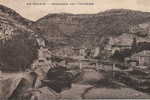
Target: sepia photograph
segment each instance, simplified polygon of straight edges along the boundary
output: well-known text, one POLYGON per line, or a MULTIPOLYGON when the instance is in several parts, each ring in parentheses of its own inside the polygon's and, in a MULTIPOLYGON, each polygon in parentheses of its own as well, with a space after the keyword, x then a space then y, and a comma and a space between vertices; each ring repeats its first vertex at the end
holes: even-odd
POLYGON ((64 100, 105 99, 150 99, 150 0, 0 0, 0 100, 64 100))

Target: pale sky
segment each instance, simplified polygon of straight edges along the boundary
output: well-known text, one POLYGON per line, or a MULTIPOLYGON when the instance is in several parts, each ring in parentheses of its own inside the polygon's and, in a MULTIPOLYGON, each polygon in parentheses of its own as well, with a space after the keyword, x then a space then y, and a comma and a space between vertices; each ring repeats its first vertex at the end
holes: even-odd
POLYGON ((108 9, 115 9, 120 8, 129 9, 145 11, 150 12, 150 0, 0 0, 0 4, 2 4, 13 9, 23 16, 23 17, 27 18, 31 20, 36 20, 50 13, 59 13, 66 12, 64 13, 82 14, 91 14, 96 13, 107 10, 108 9), (51 5, 51 3, 74 3, 77 5, 51 5), (42 3, 46 3, 46 5, 28 5, 25 3, 36 3, 34 2, 42 3), (77 3, 94 3, 94 5, 80 5, 77 3))

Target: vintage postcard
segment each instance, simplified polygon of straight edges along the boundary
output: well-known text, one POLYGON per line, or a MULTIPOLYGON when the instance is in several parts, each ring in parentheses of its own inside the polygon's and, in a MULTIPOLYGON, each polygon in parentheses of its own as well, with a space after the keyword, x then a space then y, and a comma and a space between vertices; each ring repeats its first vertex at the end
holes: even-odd
POLYGON ((150 99, 150 5, 150 0, 0 0, 0 100, 43 100, 84 99, 150 99))

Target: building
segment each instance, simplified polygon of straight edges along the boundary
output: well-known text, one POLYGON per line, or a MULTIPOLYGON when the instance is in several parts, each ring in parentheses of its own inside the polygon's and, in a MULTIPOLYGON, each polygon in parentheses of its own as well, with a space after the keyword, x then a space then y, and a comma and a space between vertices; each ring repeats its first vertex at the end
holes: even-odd
POLYGON ((139 65, 139 61, 136 59, 131 59, 130 57, 126 57, 124 62, 126 62, 124 64, 129 67, 129 66, 134 67, 139 65))
POLYGON ((75 47, 77 48, 73 47, 72 48, 73 56, 76 57, 85 57, 86 56, 86 52, 87 48, 81 47, 75 47))
POLYGON ((131 56, 130 60, 132 60, 132 62, 136 62, 137 60, 137 63, 138 61, 137 66, 150 66, 150 50, 144 50, 131 56))
POLYGON ((59 56, 68 57, 74 56, 72 55, 74 54, 73 51, 72 47, 66 46, 62 46, 64 47, 55 48, 53 51, 52 49, 53 55, 59 56))
POLYGON ((113 55, 114 54, 116 50, 121 51, 121 50, 130 49, 132 48, 133 38, 134 37, 125 33, 120 36, 116 38, 112 38, 111 36, 108 40, 109 41, 107 45, 106 43, 105 49, 104 47, 105 51, 106 51, 110 54, 108 55, 113 55))
POLYGON ((85 54, 85 48, 72 48, 73 51, 75 56, 84 56, 85 54))

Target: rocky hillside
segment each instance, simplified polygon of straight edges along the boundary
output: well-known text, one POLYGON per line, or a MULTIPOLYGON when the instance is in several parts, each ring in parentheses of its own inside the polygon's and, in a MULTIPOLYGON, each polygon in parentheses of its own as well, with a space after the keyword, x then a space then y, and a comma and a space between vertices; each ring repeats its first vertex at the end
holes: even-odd
POLYGON ((89 47, 104 44, 108 37, 116 37, 122 35, 123 33, 128 34, 136 35, 136 36, 144 38, 149 34, 149 30, 143 26, 146 22, 149 26, 148 22, 150 21, 150 13, 130 10, 124 9, 113 9, 107 11, 96 14, 78 14, 80 15, 68 14, 64 13, 58 14, 50 14, 38 20, 32 24, 33 30, 37 32, 48 41, 49 45, 56 44, 54 45, 58 44, 58 46, 62 45, 80 46, 89 47), (141 29, 137 27, 142 27, 142 29, 141 29))
POLYGON ((17 55, 18 57, 17 59, 23 58, 23 61, 19 61, 26 65, 24 66, 30 65, 32 61, 36 58, 36 47, 34 47, 36 43, 34 42, 35 40, 34 35, 35 37, 35 33, 42 37, 43 38, 47 41, 47 46, 50 47, 56 47, 67 46, 71 47, 73 46, 78 48, 81 47, 94 47, 99 45, 103 48, 107 44, 110 39, 111 38, 113 42, 115 42, 121 44, 126 44, 130 45, 132 42, 133 37, 137 36, 137 41, 140 42, 146 41, 150 42, 150 13, 146 12, 136 11, 124 9, 114 9, 95 14, 77 14, 79 15, 63 13, 57 14, 50 14, 40 19, 35 22, 33 22, 24 18, 17 13, 13 10, 4 6, 0 5, 0 39, 3 40, 2 43, 5 42, 5 44, 9 44, 10 45, 0 47, 2 51, 0 51, 0 52, 4 52, 8 50, 8 48, 12 50, 5 53, 1 53, 0 57, 0 61, 3 61, 2 65, 7 65, 7 66, 15 64, 17 60, 11 61, 8 59, 9 64, 4 60, 6 56, 12 57, 11 59, 16 57, 17 55), (27 57, 28 60, 31 56, 31 58, 29 62, 23 57, 27 57), (20 50, 18 53, 13 53, 17 51, 16 49, 20 50), (10 52, 13 54, 8 55, 10 52), (29 55, 25 55, 29 53, 31 54, 29 55), (19 55, 19 52, 20 52, 21 55, 19 55), (19 49, 19 47, 21 48, 23 49, 19 49), (32 29, 28 28, 31 27, 32 29), (2 55, 5 54, 7 55, 2 55), (25 61, 26 63, 23 62, 25 61))
POLYGON ((0 6, 0 70, 7 70, 5 71, 11 70, 16 71, 21 70, 25 70, 25 69, 30 67, 30 64, 32 64, 33 60, 37 58, 37 52, 36 41, 34 37, 34 35, 35 33, 30 29, 26 26, 31 22, 22 17, 17 13, 13 10, 8 8, 1 5, 0 6))
POLYGON ((15 21, 13 22, 19 23, 25 25, 29 25, 33 22, 29 20, 25 18, 24 18, 19 14, 12 9, 2 5, 0 5, 0 17, 4 17, 9 19, 10 20, 15 21))

